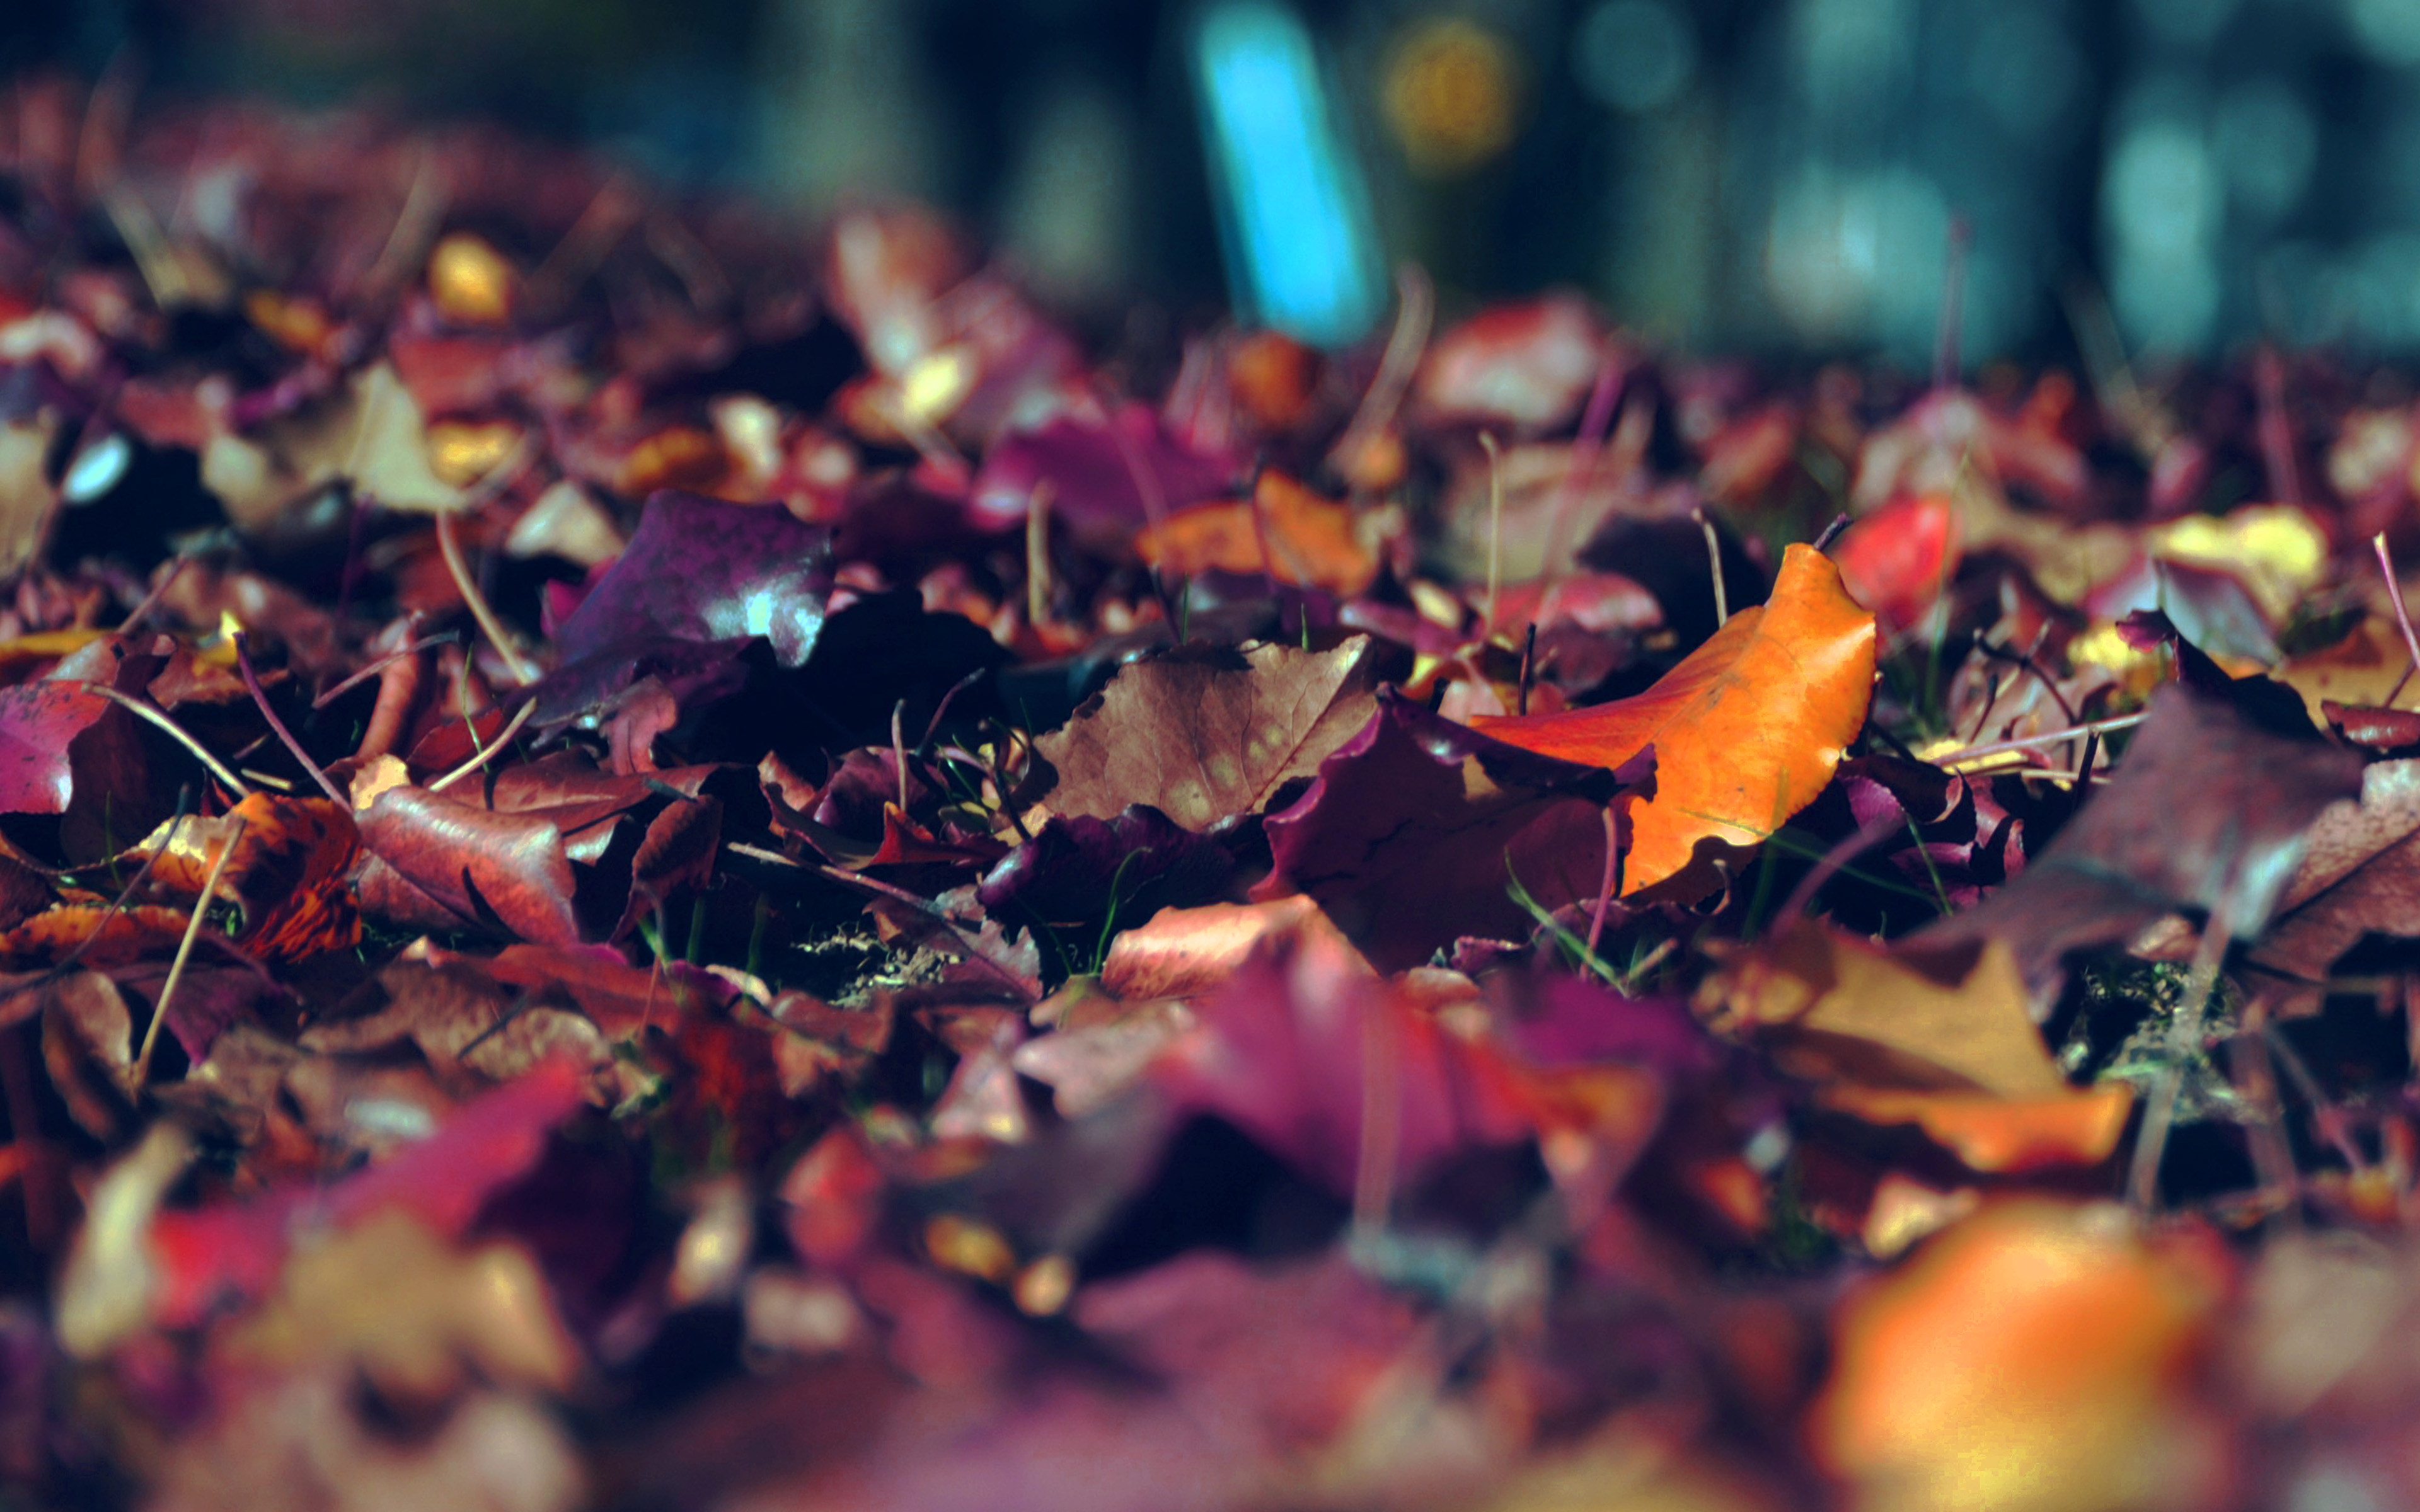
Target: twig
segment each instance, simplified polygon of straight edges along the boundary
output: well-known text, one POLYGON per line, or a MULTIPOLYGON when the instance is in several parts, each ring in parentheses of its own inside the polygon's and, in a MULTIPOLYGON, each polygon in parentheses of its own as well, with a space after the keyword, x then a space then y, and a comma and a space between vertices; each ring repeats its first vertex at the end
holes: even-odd
POLYGON ((166 573, 158 583, 152 586, 120 624, 116 633, 122 636, 132 632, 147 615, 152 612, 193 560, 190 555, 181 553, 171 560, 166 573))
POLYGON ((1385 1229, 1391 1208, 1401 1148, 1403 1087, 1392 996, 1374 993, 1361 996, 1362 1040, 1362 1091, 1352 1213, 1353 1231, 1357 1237, 1374 1237, 1385 1229))
POLYGON ((249 657, 246 633, 238 631, 233 638, 239 671, 247 689, 272 733, 329 798, 342 808, 349 807, 347 798, 305 751, 271 706, 249 657))
POLYGON ((1051 582, 1050 578, 1048 519, 1052 490, 1047 479, 1037 482, 1029 499, 1025 539, 1027 564, 1027 623, 1039 627, 1050 619, 1051 582))
POLYGON ((220 783, 235 795, 248 795, 252 789, 163 712, 101 683, 87 683, 89 690, 124 707, 131 713, 161 729, 194 755, 220 783))
POLYGON ((1479 440, 1488 457, 1490 510, 1487 587, 1481 627, 1481 641, 1492 639, 1495 629, 1500 581, 1500 550, 1501 518, 1504 492, 1501 451, 1493 431, 1481 431, 1479 440))
POLYGON ((2395 610, 2397 620, 2412 659, 2406 670, 2384 701, 2384 705, 2391 708, 2415 671, 2420 670, 2420 636, 2415 633, 2388 549, 2384 532, 2373 536, 2372 544, 2385 579, 2390 601, 2395 610))
POLYGON ((1815 550, 1819 552, 1824 551, 1851 524, 1850 517, 1845 513, 1837 514, 1832 520, 1815 539, 1812 544, 1815 550))
POLYGON ((2198 1050, 2204 1026, 2206 1002, 2214 989, 2231 938, 2236 886, 2231 883, 2209 916, 2169 1030, 2167 1060, 2156 1077, 2136 1142, 2128 1182, 2129 1202, 2138 1213, 2148 1213, 2157 1199, 2159 1171, 2182 1083, 2182 1058, 2198 1050))
POLYGON ((1615 808, 1609 803, 1603 811, 1606 850, 1606 860, 1587 943, 1587 954, 1595 958, 1601 941, 1612 900, 1619 890, 1621 879, 1621 857, 1619 845, 1619 821, 1615 808))
POLYGON ((1972 232, 1971 223, 1962 214, 1950 221, 1940 324, 1936 335, 1933 386, 1936 391, 1949 389, 1958 378, 1962 300, 1972 232))
MULTIPOLYGON (((1142 506, 1147 525, 1155 536, 1162 536, 1167 518, 1166 491, 1147 457, 1119 422, 1117 410, 1095 386, 1092 397, 1105 418, 1105 428, 1142 506)), ((1156 562, 1149 569, 1154 591, 1176 643, 1183 643, 1187 608, 1170 589, 1156 562)))
POLYGON ((161 1030, 220 881, 245 830, 245 820, 237 817, 209 872, 159 995, 135 1063, 130 1074, 130 1091, 139 1092, 147 1080, 148 1070, 161 1030))
POLYGON ((1802 878, 1767 926, 1768 937, 1781 930, 1802 914, 1818 891, 1858 855, 1898 830, 1903 822, 1913 824, 1912 816, 1879 815, 1830 848, 1802 878))
POLYGON ((2298 1053, 2274 1024, 2264 1022, 2257 1031, 2270 1045, 2289 1078, 2310 1105, 2313 1124, 2317 1132, 2330 1142, 2350 1169, 2357 1172, 2366 1169, 2369 1164, 2357 1143, 2346 1129, 2340 1112, 2329 1101, 2298 1053))
POLYGON ((1517 691, 1517 715, 1527 717, 1528 710, 1529 691, 1534 664, 1537 632, 1537 626, 1534 621, 1528 625, 1524 649, 1520 664, 1517 691))
POLYGON ((453 531, 453 512, 441 510, 436 516, 435 530, 442 559, 473 620, 520 687, 535 681, 535 671, 521 658, 496 615, 471 578, 453 531))
POLYGON ((806 864, 780 853, 742 842, 728 842, 723 849, 753 860, 795 870, 807 870, 806 864))
POLYGON ((1692 517, 1700 527, 1708 549, 1714 599, 1718 628, 1730 618, 1719 540, 1714 525, 1700 507, 1691 510, 1692 517))
POLYGON ((1571 515, 1588 484, 1593 479, 1628 372, 1618 358, 1609 358, 1601 365, 1550 509, 1542 582, 1544 586, 1538 611, 1543 618, 1559 600, 1562 575, 1562 555, 1568 545, 1571 515))
POLYGON ((2284 365, 2274 347, 2264 343, 2255 360, 2255 374, 2258 409, 2257 430, 2270 486, 2270 497, 2285 503, 2300 504, 2304 500, 2300 471, 2294 454, 2290 420, 2287 410, 2284 389, 2284 365))
POLYGON ((1393 421, 1428 339, 1435 311, 1434 288, 1423 270, 1408 262, 1397 270, 1398 316, 1371 383, 1343 434, 1326 455, 1329 468, 1349 477, 1372 442, 1393 421))
POLYGON ((427 791, 433 793, 440 792, 479 770, 507 747, 512 738, 532 716, 535 706, 535 700, 523 702, 491 743, 479 747, 475 734, 475 726, 472 726, 475 754, 460 765, 428 784, 427 791))
POLYGON ((420 640, 374 660, 316 697, 312 705, 314 712, 320 710, 356 687, 375 677, 387 667, 405 658, 440 646, 458 642, 460 639, 458 631, 448 630, 420 640))
MULTIPOLYGON (((994 974, 1013 988, 1018 997, 1030 1001, 1032 995, 1027 984, 983 951, 980 941, 929 901, 905 889, 859 873, 826 864, 805 867, 802 863, 789 862, 802 870, 812 870, 834 881, 861 887, 911 907, 958 938, 969 953, 967 959, 994 974)), ((757 859, 788 860, 754 847, 733 844, 725 848, 757 859)))
MULTIPOLYGON (((1998 671, 1994 670, 1989 678, 1986 701, 1967 738, 1971 742, 1979 738, 1987 725, 2002 690, 2002 679, 1998 671)), ((2093 740, 2098 736, 2086 737, 2093 740)))
POLYGON ((1930 758, 1931 764, 1945 768, 1968 763, 1982 757, 2061 743, 2080 737, 2130 728, 2142 722, 2147 714, 2137 713, 2107 718, 2067 729, 1980 746, 1964 748, 1930 758))
POLYGON ((1979 632, 1975 635, 1971 645, 1989 658, 2011 662, 2034 675, 2071 723, 2078 722, 2078 715, 2052 677, 2034 660, 2034 653, 2039 651, 2051 627, 2046 624, 2036 637, 2033 650, 2024 652, 1994 645, 1979 632))

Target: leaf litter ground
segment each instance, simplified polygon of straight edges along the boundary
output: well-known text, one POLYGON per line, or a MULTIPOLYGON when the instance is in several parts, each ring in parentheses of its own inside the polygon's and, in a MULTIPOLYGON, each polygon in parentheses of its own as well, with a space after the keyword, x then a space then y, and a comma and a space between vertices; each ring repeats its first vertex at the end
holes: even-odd
POLYGON ((2420 550, 2420 409, 2404 376, 2272 352, 2216 368, 1908 382, 1849 365, 1788 378, 1651 347, 1568 295, 1469 311, 1437 330, 1417 274, 1385 339, 1330 354, 1210 319, 1167 333, 1046 310, 939 219, 903 207, 803 228, 746 206, 659 204, 604 167, 490 138, 218 107, 116 127, 73 86, 28 81, 0 134, 0 1473, 12 1505, 683 1507, 2229 1508, 2405 1505, 2420 1499, 2420 1242, 2412 1042, 2420 726, 2396 563, 2420 550))

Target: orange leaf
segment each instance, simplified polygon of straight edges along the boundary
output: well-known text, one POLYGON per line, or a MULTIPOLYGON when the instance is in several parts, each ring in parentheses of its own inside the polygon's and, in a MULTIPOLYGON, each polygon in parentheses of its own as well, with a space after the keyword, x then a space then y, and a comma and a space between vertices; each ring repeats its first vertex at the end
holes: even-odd
POLYGON ((1976 1172, 2021 1172, 2058 1165, 2097 1165, 2111 1155, 2130 1116, 2133 1098, 2129 1087, 2115 1085, 2030 1098, 2006 1099, 1980 1093, 1931 1092, 1844 1086, 1824 1090, 1822 1102, 1872 1124, 1912 1123, 1976 1172))
POLYGON ((224 817, 166 822, 128 856, 138 858, 164 845, 152 872, 153 882, 176 891, 198 897, 229 834, 237 834, 236 851, 218 885, 221 900, 237 903, 242 911, 241 943, 256 953, 287 961, 352 946, 360 939, 361 921, 347 883, 360 846, 352 816, 331 800, 257 793, 248 795, 224 817))
POLYGON ((1653 745, 1656 758, 1655 795, 1631 809, 1634 841, 1623 868, 1624 896, 1653 889, 1669 901, 1691 902, 1723 886, 1725 850, 1754 847, 1820 794, 1867 717, 1875 663, 1874 618, 1847 595, 1836 566, 1809 547, 1789 547, 1768 604, 1737 612, 1706 642, 1645 692, 1608 704, 1526 717, 1480 717, 1472 725, 1498 741, 1565 760, 1614 768, 1653 745))
POLYGON ((83 964, 93 966, 120 964, 150 955, 164 955, 178 944, 188 923, 186 912, 141 903, 114 911, 95 904, 69 904, 39 913, 0 936, 0 958, 15 962, 55 961, 81 948, 83 964))
POLYGON ((2222 1281, 2214 1258, 2182 1243, 2154 1245, 2136 1236, 2118 1209, 2029 1199, 1988 1207, 1931 1242, 1912 1263, 1851 1303, 1838 1319, 1835 1372, 1811 1421, 1817 1455, 1856 1489, 1849 1504, 1867 1512, 1957 1507, 1972 1512, 2087 1512, 2088 1508, 2210 1506, 2221 1447, 2184 1393, 2184 1373, 2222 1281))
POLYGON ((1252 500, 1208 502, 1179 510, 1137 535, 1136 549, 1146 562, 1170 573, 1187 576, 1210 569, 1254 575, 1264 571, 1263 540, 1275 564, 1266 569, 1280 581, 1298 586, 1314 586, 1348 595, 1363 593, 1376 577, 1378 563, 1349 505, 1324 500, 1286 475, 1273 471, 1262 472, 1252 500))

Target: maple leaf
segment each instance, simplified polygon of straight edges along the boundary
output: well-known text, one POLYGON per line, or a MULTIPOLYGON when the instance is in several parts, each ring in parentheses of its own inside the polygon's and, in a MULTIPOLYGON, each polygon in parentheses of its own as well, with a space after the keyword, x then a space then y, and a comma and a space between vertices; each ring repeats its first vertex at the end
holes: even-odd
POLYGON ((1838 569, 1810 548, 1792 546, 1766 605, 1739 611, 1691 656, 1643 694, 1605 704, 1544 716, 1477 718, 1473 727, 1497 741, 1567 761, 1615 768, 1652 748, 1655 755, 1656 793, 1631 810, 1632 843, 1623 862, 1621 895, 1694 900, 1723 887, 1739 853, 1754 848, 1821 793, 1866 720, 1874 666, 1874 620, 1845 594, 1838 569))

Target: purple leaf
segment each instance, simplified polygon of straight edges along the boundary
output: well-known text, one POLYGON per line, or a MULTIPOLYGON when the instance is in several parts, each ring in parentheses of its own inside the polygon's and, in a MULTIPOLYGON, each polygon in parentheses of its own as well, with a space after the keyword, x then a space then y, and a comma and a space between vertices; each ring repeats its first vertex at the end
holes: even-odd
POLYGON ((1233 458, 1192 452, 1171 438, 1147 406, 1128 403, 1108 423, 1063 413, 1038 429, 1008 436, 989 451, 972 489, 971 512, 979 522, 1001 530, 1022 522, 1037 487, 1048 486, 1050 513, 1080 533, 1123 535, 1148 521, 1151 513, 1137 480, 1138 474, 1157 490, 1162 512, 1211 498, 1234 486, 1238 469, 1233 458))
POLYGON ((1367 727, 1321 764, 1318 777, 1296 803, 1265 821, 1275 870, 1252 893, 1260 900, 1299 891, 1311 895, 1380 970, 1407 969, 1464 934, 1525 933, 1529 918, 1507 892, 1514 875, 1537 902, 1549 908, 1596 894, 1605 866, 1602 808, 1620 789, 1641 785, 1652 764, 1646 755, 1614 775, 1508 747, 1388 691, 1367 727))
POLYGON ((642 663, 672 656, 678 671, 698 671, 697 658, 709 647, 721 647, 710 659, 727 661, 730 649, 753 638, 766 639, 783 667, 803 665, 822 628, 831 579, 829 528, 802 523, 777 505, 743 506, 665 489, 651 497, 628 548, 559 627, 555 638, 564 660, 537 687, 538 717, 551 723, 584 712, 628 685, 642 663))
POLYGON ((1141 923, 1163 907, 1201 903, 1217 899, 1233 870, 1233 858, 1217 842, 1181 827, 1156 809, 1137 804, 1109 820, 1082 816, 1051 818, 1032 839, 1013 850, 981 881, 976 895, 985 909, 1015 923, 1036 918, 1047 924, 1078 924, 1110 918, 1123 927, 1141 923))

